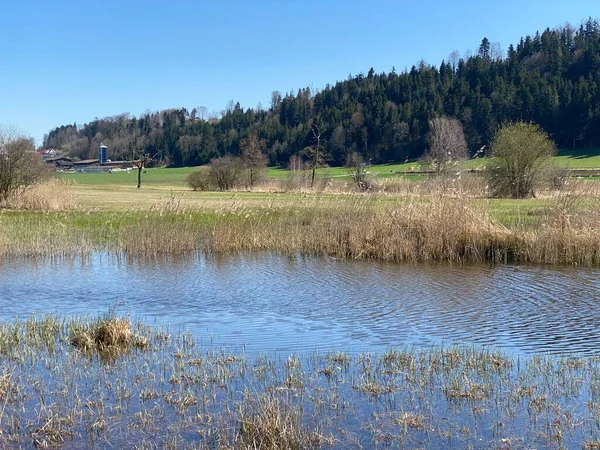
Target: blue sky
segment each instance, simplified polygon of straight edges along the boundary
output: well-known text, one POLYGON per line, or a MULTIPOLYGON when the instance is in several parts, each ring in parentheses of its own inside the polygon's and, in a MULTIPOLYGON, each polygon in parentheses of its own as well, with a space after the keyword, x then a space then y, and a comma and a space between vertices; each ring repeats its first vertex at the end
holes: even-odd
POLYGON ((0 32, 0 124, 16 126, 41 142, 43 135, 56 126, 72 123, 83 124, 94 119, 126 112, 138 116, 146 110, 204 106, 210 111, 222 111, 229 100, 239 101, 243 107, 268 106, 272 90, 285 92, 308 86, 315 90, 373 68, 378 72, 409 68, 421 59, 437 65, 454 50, 464 53, 476 49, 484 36, 492 42, 500 42, 503 52, 522 36, 567 22, 577 25, 589 16, 600 17, 598 0, 509 0, 500 2, 403 0, 351 0, 157 1, 153 0, 35 1, 21 0, 3 5, 0 32))

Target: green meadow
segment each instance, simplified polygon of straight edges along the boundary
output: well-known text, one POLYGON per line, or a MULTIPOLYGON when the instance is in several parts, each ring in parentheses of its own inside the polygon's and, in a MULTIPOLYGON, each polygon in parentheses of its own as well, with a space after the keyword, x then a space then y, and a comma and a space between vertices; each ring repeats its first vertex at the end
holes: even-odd
MULTIPOLYGON (((426 174, 418 173, 429 171, 428 165, 421 161, 412 161, 410 162, 372 165, 368 167, 369 173, 376 178, 385 178, 403 176, 406 180, 421 181, 427 178, 426 174)), ((79 184, 92 185, 128 185, 137 183, 137 170, 128 171, 117 171, 110 173, 62 173, 61 177, 79 184)), ((553 159, 556 167, 568 169, 593 169, 600 170, 600 149, 591 149, 587 150, 562 150, 553 159)), ((142 184, 156 185, 185 186, 187 176, 198 168, 196 167, 184 167, 180 168, 147 168, 142 175, 142 184)), ((348 169, 344 167, 329 167, 316 170, 319 176, 342 180, 350 180, 348 169)), ((491 162, 489 158, 483 157, 460 162, 454 166, 459 169, 474 170, 485 168, 491 162)), ((292 174, 289 169, 280 167, 269 167, 266 172, 268 180, 285 180, 290 178, 292 174)))

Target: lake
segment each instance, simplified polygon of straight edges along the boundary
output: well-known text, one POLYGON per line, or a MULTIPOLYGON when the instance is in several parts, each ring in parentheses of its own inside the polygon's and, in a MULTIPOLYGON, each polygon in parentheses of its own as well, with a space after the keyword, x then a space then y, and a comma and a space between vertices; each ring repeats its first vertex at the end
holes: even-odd
POLYGON ((44 314, 96 316, 111 310, 176 330, 188 331, 202 342, 243 350, 249 354, 268 352, 296 353, 337 350, 353 353, 364 351, 384 351, 391 347, 427 347, 456 344, 494 347, 513 355, 528 355, 536 353, 600 355, 600 270, 585 268, 432 264, 404 265, 359 261, 341 261, 329 258, 289 257, 270 254, 201 256, 171 260, 136 260, 100 253, 89 257, 39 260, 11 260, 0 263, 0 301, 3 321, 44 314))

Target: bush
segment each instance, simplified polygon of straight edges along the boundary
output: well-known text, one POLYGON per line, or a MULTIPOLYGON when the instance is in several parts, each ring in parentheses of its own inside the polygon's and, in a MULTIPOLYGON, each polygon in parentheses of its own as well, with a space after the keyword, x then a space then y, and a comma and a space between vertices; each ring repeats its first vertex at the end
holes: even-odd
POLYGON ((349 174, 359 190, 364 191, 371 190, 374 186, 374 182, 369 176, 366 165, 362 156, 357 152, 352 151, 348 153, 346 160, 346 166, 349 174))
POLYGON ((187 176, 186 180, 189 186, 195 191, 206 191, 211 190, 212 187, 210 177, 210 168, 205 166, 199 168, 187 176))
POLYGON ((10 196, 23 190, 47 177, 49 177, 50 173, 46 165, 35 151, 33 140, 17 133, 13 131, 8 131, 0 129, 0 200, 4 201, 10 196))
POLYGON ((211 160, 209 172, 209 178, 212 184, 213 182, 219 190, 223 191, 231 189, 237 186, 240 182, 244 169, 244 165, 240 158, 229 156, 225 156, 211 160))
POLYGON ((535 196, 535 191, 548 175, 551 163, 551 158, 556 152, 555 146, 546 133, 536 124, 520 122, 503 125, 493 139, 491 146, 492 160, 488 174, 491 195, 499 197, 526 198, 530 196, 535 196))

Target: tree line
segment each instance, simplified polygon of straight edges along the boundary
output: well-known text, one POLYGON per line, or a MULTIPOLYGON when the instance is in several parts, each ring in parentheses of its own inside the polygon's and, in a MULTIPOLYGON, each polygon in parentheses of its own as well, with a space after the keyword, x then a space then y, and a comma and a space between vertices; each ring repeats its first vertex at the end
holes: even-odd
POLYGON ((238 156, 249 139, 263 151, 270 165, 287 165, 292 157, 308 157, 306 149, 318 149, 330 165, 343 165, 349 154, 360 155, 366 162, 379 163, 419 158, 427 151, 432 120, 445 116, 461 123, 468 152, 474 154, 488 147, 499 126, 507 122, 523 121, 537 123, 560 148, 578 149, 600 147, 600 23, 590 18, 577 28, 567 25, 526 36, 502 54, 497 45, 484 38, 475 52, 461 57, 455 51, 437 67, 423 62, 401 72, 377 73, 372 69, 313 93, 309 87, 285 94, 273 91, 269 108, 242 108, 239 103, 230 102, 223 112, 211 115, 202 107, 189 110, 184 108, 145 113, 137 117, 126 114, 95 120, 82 126, 76 124, 57 127, 45 136, 43 146, 62 150, 73 157, 84 159, 97 157, 97 147, 102 142, 108 146, 112 159, 136 159, 142 154, 149 154, 162 163, 175 166, 202 165, 219 156, 238 156))

